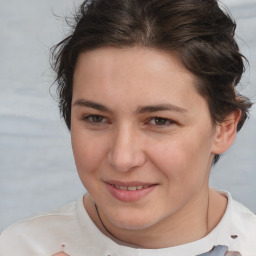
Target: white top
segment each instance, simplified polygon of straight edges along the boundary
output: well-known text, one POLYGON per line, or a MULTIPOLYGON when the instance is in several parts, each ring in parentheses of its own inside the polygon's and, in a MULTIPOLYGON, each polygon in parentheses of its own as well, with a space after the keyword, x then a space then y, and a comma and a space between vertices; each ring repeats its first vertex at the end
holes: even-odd
POLYGON ((134 248, 121 245, 107 237, 97 228, 88 215, 84 207, 82 197, 77 201, 62 208, 15 224, 6 229, 0 236, 0 256, 50 256, 62 252, 67 253, 60 255, 81 256, 171 256, 193 256, 197 255, 204 256, 224 256, 227 251, 235 251, 240 253, 228 253, 228 255, 256 256, 256 216, 244 206, 232 199, 230 194, 226 193, 228 200, 228 205, 225 214, 215 229, 205 237, 194 242, 178 246, 160 249, 148 249, 134 248))

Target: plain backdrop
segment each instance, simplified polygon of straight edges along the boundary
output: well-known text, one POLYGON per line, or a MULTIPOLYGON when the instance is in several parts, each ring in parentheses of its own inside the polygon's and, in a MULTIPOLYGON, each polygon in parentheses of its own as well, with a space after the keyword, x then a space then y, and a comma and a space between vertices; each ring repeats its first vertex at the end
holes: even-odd
MULTIPOLYGON (((0 231, 15 221, 22 219, 43 211, 58 207, 83 195, 85 191, 77 175, 72 153, 70 141, 70 135, 64 124, 60 119, 57 104, 49 92, 53 79, 49 63, 49 48, 63 38, 68 29, 63 19, 72 13, 74 6, 82 2, 75 0, 12 0, 0 2, 0 114, 0 231)), ((230 191, 234 197, 256 212, 256 108, 253 107, 250 119, 240 133, 235 143, 230 150, 223 155, 219 163, 212 169, 210 184, 217 188, 230 191)), ((250 60, 250 65, 240 85, 240 91, 256 102, 256 0, 223 0, 237 21, 237 28, 238 42, 242 52, 250 60)), ((51 89, 54 95, 54 85, 51 89)))

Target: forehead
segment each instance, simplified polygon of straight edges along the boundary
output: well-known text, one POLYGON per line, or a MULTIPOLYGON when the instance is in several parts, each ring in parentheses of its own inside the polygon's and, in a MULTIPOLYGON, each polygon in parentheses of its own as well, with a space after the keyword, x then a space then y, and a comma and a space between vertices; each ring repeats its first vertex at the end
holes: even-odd
POLYGON ((114 67, 116 70, 126 68, 125 72, 127 73, 131 71, 135 74, 142 71, 155 71, 150 73, 152 75, 167 71, 172 73, 173 72, 187 74, 191 76, 193 75, 183 66, 174 53, 170 52, 162 51, 152 48, 137 46, 133 47, 118 48, 116 47, 106 47, 98 48, 91 50, 83 52, 79 55, 76 66, 75 73, 81 68, 85 68, 89 66, 93 66, 93 68, 97 68, 103 71, 109 71, 108 67, 114 67))
POLYGON ((197 91, 195 85, 196 79, 192 73, 185 69, 175 56, 171 54, 157 50, 143 47, 119 48, 107 47, 97 49, 85 52, 79 55, 74 75, 73 96, 74 99, 82 96, 86 98, 93 98, 94 100, 106 102, 108 100, 108 104, 114 103, 116 99, 119 105, 122 103, 127 104, 134 104, 138 103, 139 105, 164 103, 179 104, 190 108, 196 102, 197 98, 202 98, 197 91))

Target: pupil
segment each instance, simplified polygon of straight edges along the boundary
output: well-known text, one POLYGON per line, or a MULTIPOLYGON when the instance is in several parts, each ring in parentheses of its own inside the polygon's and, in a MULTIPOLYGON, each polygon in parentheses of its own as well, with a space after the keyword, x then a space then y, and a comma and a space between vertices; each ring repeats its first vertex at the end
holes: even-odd
POLYGON ((166 120, 162 118, 156 118, 155 121, 157 125, 165 125, 166 124, 166 120))

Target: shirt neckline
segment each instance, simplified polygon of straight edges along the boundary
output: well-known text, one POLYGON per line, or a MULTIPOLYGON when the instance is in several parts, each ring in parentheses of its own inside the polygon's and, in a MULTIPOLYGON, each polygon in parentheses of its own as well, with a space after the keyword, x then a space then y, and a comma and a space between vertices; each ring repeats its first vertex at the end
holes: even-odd
POLYGON ((232 198, 229 192, 222 191, 216 191, 226 197, 227 197, 228 201, 226 210, 223 216, 220 221, 214 229, 206 236, 200 239, 193 242, 177 246, 165 248, 158 249, 154 249, 136 248, 132 247, 122 244, 120 244, 103 234, 94 223, 91 219, 84 207, 83 202, 83 197, 78 200, 76 213, 78 219, 80 223, 82 233, 84 233, 84 237, 88 236, 88 233, 93 236, 94 241, 101 241, 99 246, 105 247, 109 251, 121 253, 125 256, 129 251, 132 255, 149 256, 156 256, 160 255, 163 256, 176 255, 174 256, 199 255, 208 252, 215 246, 222 245, 229 246, 231 240, 228 227, 230 222, 232 218, 233 208, 232 198))

